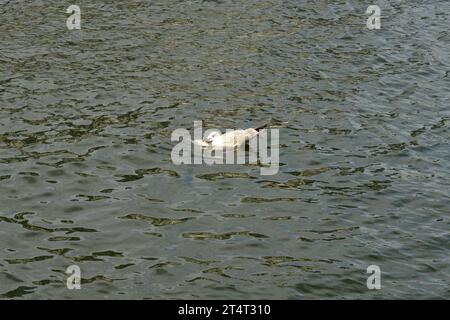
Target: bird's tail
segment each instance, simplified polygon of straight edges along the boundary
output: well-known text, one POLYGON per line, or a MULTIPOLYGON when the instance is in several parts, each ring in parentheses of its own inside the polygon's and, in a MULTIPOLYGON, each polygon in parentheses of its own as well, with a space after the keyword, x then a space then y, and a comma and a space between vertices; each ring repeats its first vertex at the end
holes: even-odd
POLYGON ((258 132, 268 127, 268 124, 265 124, 261 126, 255 128, 256 131, 258 132))

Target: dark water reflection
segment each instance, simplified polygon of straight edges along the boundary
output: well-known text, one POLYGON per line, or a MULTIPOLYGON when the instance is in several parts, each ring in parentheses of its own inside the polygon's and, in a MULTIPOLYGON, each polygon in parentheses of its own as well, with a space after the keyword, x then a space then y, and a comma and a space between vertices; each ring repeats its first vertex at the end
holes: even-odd
POLYGON ((449 1, 373 1, 382 7, 382 30, 369 32, 365 26, 367 4, 359 1, 126 1, 77 1, 82 11, 82 31, 68 31, 65 24, 67 4, 55 1, 11 1, 1 7, 0 78, 0 298, 228 298, 449 298, 449 130, 449 1), (193 127, 193 120, 202 120, 207 128, 247 127, 267 122, 280 129, 280 172, 274 176, 260 176, 259 166, 174 166, 170 160, 172 130, 193 127), (373 263, 382 268, 382 291, 366 290, 366 268, 373 263), (75 263, 82 269, 82 290, 67 291, 65 269, 75 263))

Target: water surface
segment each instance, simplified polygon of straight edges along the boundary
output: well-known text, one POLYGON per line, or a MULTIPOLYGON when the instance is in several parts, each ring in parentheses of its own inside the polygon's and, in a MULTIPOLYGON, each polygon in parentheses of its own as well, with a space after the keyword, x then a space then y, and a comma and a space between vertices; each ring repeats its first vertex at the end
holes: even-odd
POLYGON ((382 29, 370 31, 366 27, 366 1, 226 1, 81 1, 82 30, 68 31, 65 11, 71 2, 18 0, 0 6, 0 297, 4 299, 103 299, 199 299, 410 298, 450 298, 449 166, 450 6, 449 1, 374 1, 382 10, 382 29), (221 166, 173 165, 170 156, 172 131, 178 128, 192 129, 194 120, 203 120, 205 128, 243 128, 268 122, 280 131, 280 170, 276 176, 262 176, 257 165, 221 166), (67 290, 65 269, 72 264, 81 266, 82 290, 67 290), (382 269, 382 290, 368 290, 366 268, 374 263, 382 269))

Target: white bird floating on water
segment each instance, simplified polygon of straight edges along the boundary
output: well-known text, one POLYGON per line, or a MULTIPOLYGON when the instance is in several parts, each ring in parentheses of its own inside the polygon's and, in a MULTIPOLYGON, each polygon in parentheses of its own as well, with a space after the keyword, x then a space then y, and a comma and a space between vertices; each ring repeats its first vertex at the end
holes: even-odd
POLYGON ((239 129, 227 132, 223 134, 218 131, 211 132, 206 139, 200 140, 194 140, 193 142, 200 145, 204 147, 223 148, 232 148, 237 147, 243 145, 248 141, 259 134, 261 131, 267 127, 267 124, 256 128, 239 129))

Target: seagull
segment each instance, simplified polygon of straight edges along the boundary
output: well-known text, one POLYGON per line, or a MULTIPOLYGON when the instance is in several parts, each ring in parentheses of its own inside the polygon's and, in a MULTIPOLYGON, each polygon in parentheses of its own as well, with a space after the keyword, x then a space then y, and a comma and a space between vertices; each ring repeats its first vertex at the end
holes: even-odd
POLYGON ((260 133, 263 129, 267 128, 267 124, 255 128, 239 129, 227 132, 223 134, 219 131, 214 131, 209 134, 206 139, 200 140, 194 140, 194 143, 198 144, 204 147, 223 148, 232 148, 241 146, 260 133))

